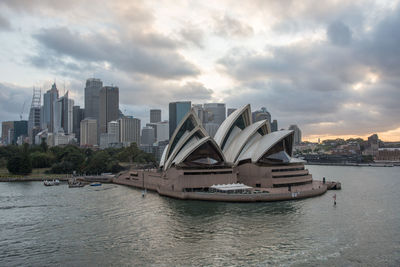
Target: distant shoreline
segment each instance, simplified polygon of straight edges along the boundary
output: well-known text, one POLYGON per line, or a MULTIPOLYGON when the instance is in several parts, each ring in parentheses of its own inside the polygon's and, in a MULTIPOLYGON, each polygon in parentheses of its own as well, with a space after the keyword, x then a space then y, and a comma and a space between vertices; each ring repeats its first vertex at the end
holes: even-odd
POLYGON ((68 181, 69 177, 65 176, 62 176, 58 177, 2 177, 0 178, 0 182, 25 182, 36 181, 55 180, 57 179, 61 181, 68 181))

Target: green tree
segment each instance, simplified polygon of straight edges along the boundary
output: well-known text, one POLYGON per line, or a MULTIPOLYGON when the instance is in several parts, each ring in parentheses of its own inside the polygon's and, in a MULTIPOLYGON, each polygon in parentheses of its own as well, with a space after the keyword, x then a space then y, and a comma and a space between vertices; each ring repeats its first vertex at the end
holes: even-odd
POLYGON ((107 152, 103 151, 99 151, 97 152, 96 152, 87 165, 84 169, 85 172, 89 174, 100 174, 106 172, 107 172, 107 164, 109 163, 110 159, 110 158, 107 152))
POLYGON ((30 158, 28 154, 20 153, 18 153, 10 158, 8 161, 7 166, 8 171, 13 174, 24 175, 30 174, 32 171, 32 167, 30 158))
POLYGON ((50 167, 53 161, 51 154, 40 152, 35 152, 30 155, 32 163, 32 167, 35 168, 46 168, 50 167))
POLYGON ((46 141, 45 138, 42 138, 40 146, 42 150, 42 152, 45 152, 45 154, 48 150, 48 146, 46 141))

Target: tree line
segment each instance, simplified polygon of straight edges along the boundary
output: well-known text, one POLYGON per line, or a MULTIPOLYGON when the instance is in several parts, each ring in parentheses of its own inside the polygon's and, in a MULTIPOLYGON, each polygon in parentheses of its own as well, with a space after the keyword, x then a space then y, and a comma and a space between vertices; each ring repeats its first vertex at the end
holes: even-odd
POLYGON ((11 174, 26 175, 31 173, 33 168, 49 168, 46 173, 61 174, 71 174, 75 172, 78 174, 85 174, 116 173, 125 169, 120 163, 124 162, 134 164, 144 164, 156 166, 156 161, 153 155, 142 151, 137 147, 136 143, 132 143, 129 147, 119 148, 109 148, 102 150, 94 150, 90 148, 82 148, 72 145, 48 147, 46 142, 43 142, 39 145, 33 145, 25 144, 21 146, 11 145, 0 147, 0 167, 6 167, 11 174))

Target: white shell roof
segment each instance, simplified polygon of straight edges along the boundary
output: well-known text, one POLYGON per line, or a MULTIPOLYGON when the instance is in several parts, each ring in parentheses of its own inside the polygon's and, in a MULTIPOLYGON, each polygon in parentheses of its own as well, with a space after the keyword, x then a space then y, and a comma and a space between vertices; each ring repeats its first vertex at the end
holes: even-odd
MULTIPOLYGON (((224 152, 227 162, 234 163, 242 150, 253 135, 256 134, 258 130, 267 124, 267 120, 263 120, 254 123, 247 127, 239 133, 229 145, 228 147, 225 147, 224 152)), ((268 127, 267 130, 268 132, 268 127)))
POLYGON ((192 118, 194 123, 194 127, 199 126, 201 126, 201 122, 197 115, 193 109, 191 109, 184 117, 176 128, 170 140, 167 152, 166 153, 167 158, 170 154, 171 156, 171 148, 172 150, 176 147, 172 147, 172 143, 173 144, 176 137, 176 136, 181 128, 188 119, 192 118))
POLYGON ((169 168, 173 161, 176 156, 181 149, 183 149, 182 147, 184 146, 186 142, 193 138, 193 137, 197 132, 200 136, 204 137, 208 136, 208 133, 199 125, 198 125, 189 133, 186 132, 180 139, 173 150, 169 157, 166 161, 164 165, 164 169, 165 169, 169 168))
POLYGON ((281 130, 283 131, 279 131, 273 132, 264 136, 258 141, 251 145, 245 152, 241 154, 237 160, 238 162, 244 160, 249 159, 253 162, 257 162, 267 151, 280 141, 286 137, 294 133, 290 130, 281 130))
POLYGON ((232 126, 240 116, 246 112, 249 112, 250 120, 250 125, 251 123, 251 117, 250 104, 247 104, 241 108, 234 111, 231 115, 226 118, 218 129, 214 137, 215 142, 216 142, 220 148, 229 131, 232 126))
POLYGON ((201 139, 200 139, 195 142, 191 142, 184 146, 182 149, 175 158, 172 163, 176 165, 181 163, 189 156, 198 148, 202 145, 208 142, 214 146, 215 148, 220 154, 223 160, 225 161, 225 158, 222 151, 212 138, 213 137, 207 136, 201 139))
POLYGON ((162 156, 160 162, 160 168, 163 167, 166 160, 165 157, 166 159, 166 155, 169 145, 168 143, 164 150, 162 154, 162 156))

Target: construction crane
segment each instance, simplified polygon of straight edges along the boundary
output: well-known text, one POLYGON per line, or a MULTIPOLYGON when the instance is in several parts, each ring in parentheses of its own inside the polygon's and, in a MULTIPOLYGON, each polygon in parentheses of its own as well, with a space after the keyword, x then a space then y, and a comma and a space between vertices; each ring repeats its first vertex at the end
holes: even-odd
POLYGON ((22 117, 24 110, 26 102, 26 99, 23 104, 22 111, 21 109, 20 116, 20 120, 22 120, 22 117))

